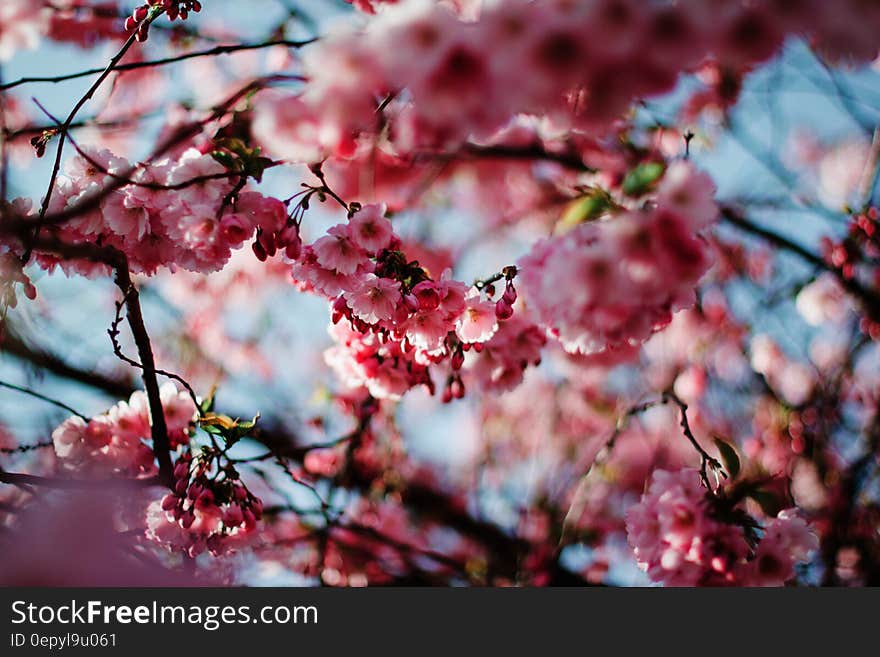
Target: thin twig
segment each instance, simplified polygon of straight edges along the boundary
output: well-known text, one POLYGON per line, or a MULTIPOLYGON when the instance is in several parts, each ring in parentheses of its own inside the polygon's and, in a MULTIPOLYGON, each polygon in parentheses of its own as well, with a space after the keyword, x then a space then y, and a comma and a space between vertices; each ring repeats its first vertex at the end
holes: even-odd
POLYGON ((727 477, 720 462, 705 451, 696 439, 691 429, 687 415, 688 405, 675 394, 671 389, 663 393, 663 402, 670 401, 677 405, 679 409, 681 418, 680 424, 684 435, 701 457, 700 476, 704 485, 710 493, 715 491, 709 481, 707 469, 709 468, 720 473, 723 477, 727 477))
POLYGON ((77 411, 63 402, 52 398, 25 387, 16 385, 4 381, 0 381, 0 387, 20 392, 41 400, 63 409, 80 418, 87 422, 91 421, 89 417, 77 411))
MULTIPOLYGON (((292 48, 300 48, 313 43, 317 39, 310 39, 297 41, 280 39, 258 43, 248 43, 214 47, 210 49, 192 52, 165 58, 117 65, 113 68, 113 72, 122 72, 146 68, 162 66, 195 58, 207 57, 244 51, 269 48, 276 46, 284 46, 292 48)), ((10 89, 28 83, 56 83, 88 76, 106 71, 102 68, 95 68, 64 75, 40 77, 24 77, 9 83, 0 85, 0 91, 10 89)))
MULTIPOLYGON (((136 29, 129 37, 101 74, 74 106, 60 128, 60 135, 47 190, 44 196, 39 213, 40 222, 44 219, 49 207, 60 168, 65 142, 68 136, 67 131, 81 108, 92 98, 94 94, 112 72, 132 46, 136 43, 138 32, 136 29)), ((144 20, 147 25, 159 15, 158 10, 153 9, 144 20)), ((26 244, 26 250, 22 257, 23 262, 28 262, 32 250, 30 246, 26 244)), ((34 230, 34 240, 38 235, 40 228, 39 223, 34 230)))
POLYGON ((46 448, 53 447, 54 443, 50 440, 49 440, 28 444, 20 445, 16 447, 8 448, 0 448, 0 453, 8 455, 15 454, 21 454, 46 448))
MULTIPOLYGON (((144 370, 143 364, 131 358, 124 353, 118 339, 120 332, 119 327, 122 321, 122 311, 128 301, 128 295, 126 294, 122 301, 116 301, 116 314, 110 328, 107 331, 111 339, 114 353, 119 359, 137 369, 144 370)), ((183 385, 197 409, 200 407, 200 402, 192 386, 182 377, 174 373, 159 369, 154 369, 155 374, 177 381, 183 385)))
POLYGON ((211 110, 210 114, 203 118, 179 127, 158 146, 154 149, 148 158, 138 165, 133 165, 118 175, 121 179, 114 179, 95 193, 83 198, 79 203, 38 219, 8 217, 0 226, 0 233, 18 235, 46 225, 58 225, 97 208, 104 199, 115 191, 126 185, 125 180, 129 179, 138 169, 148 165, 178 145, 200 133, 205 126, 225 116, 243 97, 264 87, 274 81, 289 80, 298 76, 280 75, 274 74, 254 79, 240 88, 222 103, 211 110))
POLYGON ((169 486, 173 485, 173 467, 170 454, 170 442, 162 404, 155 363, 149 336, 144 321, 139 301, 139 294, 131 279, 126 258, 122 255, 122 261, 116 269, 115 282, 123 293, 128 322, 138 351, 141 365, 142 377, 147 394, 150 412, 153 449, 159 464, 159 475, 162 482, 169 486))
POLYGON ((29 474, 0 471, 0 483, 22 486, 39 486, 52 489, 73 490, 84 490, 104 489, 114 487, 145 486, 152 486, 158 484, 159 480, 155 477, 139 479, 126 479, 122 478, 98 480, 88 479, 75 479, 43 477, 29 474))

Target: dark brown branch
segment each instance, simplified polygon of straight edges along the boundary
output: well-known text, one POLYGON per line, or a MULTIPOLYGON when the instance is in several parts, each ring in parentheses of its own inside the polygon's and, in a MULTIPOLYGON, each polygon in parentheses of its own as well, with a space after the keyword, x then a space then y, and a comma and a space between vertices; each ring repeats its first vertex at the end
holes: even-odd
MULTIPOLYGON (((250 43, 218 46, 205 50, 190 52, 175 56, 153 60, 118 65, 113 68, 113 72, 122 72, 146 68, 162 66, 195 58, 208 57, 244 51, 263 49, 278 46, 283 46, 291 48, 300 48, 313 43, 317 39, 311 39, 299 41, 279 39, 258 43, 250 43)), ((102 68, 94 68, 64 75, 40 77, 24 77, 0 86, 0 91, 10 89, 28 83, 58 83, 100 73, 106 70, 102 68)))
POLYGON ((107 479, 103 480, 58 478, 42 477, 28 474, 0 471, 0 483, 21 486, 38 486, 46 488, 66 490, 88 490, 137 486, 153 486, 161 482, 155 477, 140 479, 107 479))
POLYGON ((578 154, 572 151, 564 152, 549 151, 538 144, 530 146, 520 146, 494 145, 484 146, 473 144, 466 144, 462 149, 461 154, 476 158, 526 160, 543 160, 556 163, 566 168, 587 173, 596 171, 596 169, 586 164, 578 154))
POLYGON ((880 293, 865 286, 858 280, 844 276, 841 270, 833 266, 818 255, 784 236, 756 224, 748 219, 738 210, 729 206, 722 206, 721 211, 722 218, 728 223, 748 233, 758 237, 780 249, 796 255, 806 262, 817 268, 830 273, 835 276, 841 286, 861 303, 865 312, 875 321, 880 321, 880 293))
POLYGON ((0 381, 0 387, 6 388, 12 390, 28 395, 41 400, 65 410, 74 415, 88 422, 90 418, 60 401, 37 392, 28 388, 9 383, 4 381, 0 381))
POLYGON ((0 347, 0 351, 25 361, 56 376, 80 383, 95 389, 100 390, 117 399, 128 397, 136 388, 130 381, 98 372, 92 369, 79 368, 72 365, 57 355, 28 344, 9 329, 0 347))
POLYGON ((162 483, 171 486, 173 478, 172 474, 173 466, 170 453, 171 447, 161 399, 155 363, 149 336, 145 325, 139 300, 139 294, 131 279, 126 259, 122 256, 124 263, 116 268, 115 282, 123 293, 128 322, 139 354, 143 381, 147 394, 150 412, 153 450, 159 464, 159 477, 162 483))
MULTIPOLYGON (((108 331, 112 344, 114 353, 119 359, 135 368, 143 371, 145 366, 141 363, 131 358, 124 353, 120 344, 118 338, 120 332, 119 327, 122 321, 122 311, 128 300, 126 295, 122 301, 117 302, 116 307, 116 315, 108 331)), ((182 377, 176 374, 163 370, 154 368, 155 374, 161 376, 174 380, 183 385, 197 409, 200 409, 200 403, 194 390, 190 384, 182 377)))
POLYGON ((53 442, 49 440, 39 442, 20 445, 16 447, 6 448, 0 448, 0 453, 8 455, 17 454, 21 454, 45 448, 53 447, 53 442))
POLYGON ((713 492, 714 490, 709 481, 708 476, 708 468, 720 473, 725 477, 727 476, 720 462, 705 451, 696 439, 691 429, 687 415, 688 405, 670 390, 663 393, 663 402, 672 401, 679 409, 681 418, 680 425, 684 435, 701 457, 700 474, 701 480, 708 491, 713 492))

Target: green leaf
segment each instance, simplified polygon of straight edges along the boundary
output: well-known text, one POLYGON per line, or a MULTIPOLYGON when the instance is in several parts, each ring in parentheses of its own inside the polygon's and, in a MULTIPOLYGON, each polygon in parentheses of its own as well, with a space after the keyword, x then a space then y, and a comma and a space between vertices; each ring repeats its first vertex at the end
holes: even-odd
POLYGON ((236 426, 234 430, 238 437, 239 438, 243 437, 247 435, 253 430, 257 423, 260 417, 259 413, 250 421, 239 421, 236 426))
POLYGON ((653 185, 664 174, 664 164, 656 162, 647 162, 637 166, 626 175, 622 184, 622 189, 624 193, 630 196, 638 197, 650 190, 653 185))
POLYGON ((230 151, 242 157, 246 157, 250 154, 250 150, 244 142, 243 140, 233 137, 223 138, 214 140, 215 145, 230 151))
POLYGON ((246 166, 246 173, 257 182, 262 182, 262 177, 266 169, 275 166, 275 163, 269 158, 261 157, 257 157, 247 161, 246 166))
POLYGON ((211 152, 211 157, 227 169, 234 169, 236 166, 237 160, 230 154, 224 151, 215 150, 211 152))
POLYGON ((741 469, 741 463, 736 450, 729 442, 725 441, 718 437, 713 437, 715 444, 718 449, 726 470, 731 479, 735 479, 738 475, 741 469))
POLYGON ((199 407, 200 415, 204 415, 212 412, 214 408, 216 396, 216 386, 213 386, 207 398, 203 399, 199 407))
POLYGON ((556 225, 555 233, 564 233, 578 225, 596 219, 615 205, 607 192, 599 188, 592 188, 588 193, 571 201, 566 207, 556 225))

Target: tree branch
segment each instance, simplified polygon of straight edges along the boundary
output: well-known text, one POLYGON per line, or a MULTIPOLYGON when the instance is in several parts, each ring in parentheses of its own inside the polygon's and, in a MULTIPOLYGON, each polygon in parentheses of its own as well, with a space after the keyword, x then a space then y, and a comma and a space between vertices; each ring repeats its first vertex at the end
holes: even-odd
POLYGON ((6 388, 12 390, 31 396, 63 409, 76 416, 88 422, 90 418, 60 401, 47 396, 25 387, 9 383, 4 381, 0 381, 0 387, 6 388))
POLYGON ((798 256, 803 260, 817 268, 832 274, 844 289, 860 302, 865 312, 875 321, 880 321, 880 293, 865 286, 857 279, 844 276, 841 270, 833 266, 818 255, 784 236, 756 224, 748 219, 738 210, 729 206, 722 206, 721 211, 722 218, 728 223, 777 247, 798 256))
MULTIPOLYGON (((190 52, 175 56, 153 60, 118 65, 112 68, 112 72, 122 72, 166 65, 191 59, 214 56, 252 50, 263 49, 278 46, 283 46, 293 48, 300 48, 313 43, 316 39, 301 40, 301 41, 280 39, 257 43, 247 43, 213 47, 205 50, 190 52)), ((98 73, 107 72, 105 68, 93 68, 74 73, 56 76, 34 77, 24 77, 8 83, 0 85, 0 92, 28 83, 57 83, 89 76, 98 73)))
MULTIPOLYGON (((81 108, 88 102, 136 41, 138 32, 134 31, 129 37, 101 74, 74 106, 60 128, 60 135, 47 190, 40 208, 39 215, 41 221, 45 216, 50 204, 61 163, 64 145, 67 138, 67 131, 81 108)), ((26 245, 26 251, 22 258, 25 263, 30 259, 31 248, 26 245)), ((150 23, 158 14, 152 13, 144 20, 150 23)), ((34 239, 36 239, 40 228, 39 223, 34 230, 34 239)))
POLYGON ((153 450, 159 464, 159 477, 162 482, 170 487, 173 481, 173 466, 170 454, 171 447, 161 399, 155 363, 149 336, 145 325, 139 300, 139 292, 131 280, 126 258, 122 256, 124 263, 116 268, 115 282, 123 293, 128 322, 131 329, 140 359, 142 378, 147 394, 150 412, 153 450))
POLYGON ((40 486, 45 488, 65 490, 88 490, 136 486, 152 486, 158 484, 159 480, 155 477, 139 479, 107 479, 103 480, 91 479, 76 479, 43 477, 29 474, 8 472, 0 470, 0 483, 22 486, 40 486))

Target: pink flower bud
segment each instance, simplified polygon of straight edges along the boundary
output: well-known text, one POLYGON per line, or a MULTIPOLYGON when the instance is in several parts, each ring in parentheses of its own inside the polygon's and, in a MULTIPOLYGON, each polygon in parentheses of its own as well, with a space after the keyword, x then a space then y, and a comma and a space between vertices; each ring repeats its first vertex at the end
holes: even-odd
POLYGON ((252 245, 252 249, 254 253, 258 260, 262 262, 266 261, 268 256, 265 249, 259 241, 255 241, 252 245))
POLYGON ((173 476, 177 479, 182 479, 187 477, 189 472, 189 463, 183 460, 178 460, 174 467, 173 476))
POLYGON ((223 523, 228 527, 237 527, 243 522, 243 515, 241 507, 235 503, 226 508, 223 515, 223 523))
POLYGON ((181 498, 171 494, 166 494, 163 498, 161 502, 161 507, 164 511, 168 511, 177 506, 181 498))
POLYGON ((181 516, 180 521, 181 526, 185 529, 189 529, 195 521, 195 517, 194 513, 191 509, 187 509, 181 516))
POLYGON ((342 318, 349 315, 349 310, 344 297, 340 296, 334 301, 332 308, 332 314, 331 319, 333 324, 337 324, 342 318))
POLYGON ((258 235, 258 242, 260 243, 268 257, 271 257, 275 255, 277 248, 274 235, 264 231, 261 231, 258 235))
POLYGON ((302 252, 302 241, 298 235, 297 235, 295 239, 288 241, 285 250, 285 256, 291 260, 297 260, 300 256, 302 252))
POLYGON ((513 314, 513 308, 511 304, 506 301, 504 297, 495 304, 495 311, 496 317, 500 320, 505 320, 510 318, 513 314))
POLYGON ((242 511, 244 525, 247 530, 253 530, 256 526, 256 518, 253 512, 248 508, 247 508, 242 511))
POLYGON ((194 500, 199 497, 203 489, 202 486, 196 483, 192 483, 189 487, 187 491, 187 497, 192 500, 194 500))
POLYGON ((517 298, 517 293, 511 282, 508 282, 504 293, 502 297, 508 304, 512 306, 515 302, 517 298))
POLYGON ((210 489, 205 489, 197 498, 194 505, 198 510, 206 510, 213 506, 215 501, 215 497, 213 493, 210 489))

